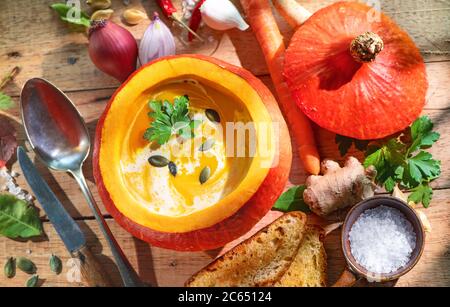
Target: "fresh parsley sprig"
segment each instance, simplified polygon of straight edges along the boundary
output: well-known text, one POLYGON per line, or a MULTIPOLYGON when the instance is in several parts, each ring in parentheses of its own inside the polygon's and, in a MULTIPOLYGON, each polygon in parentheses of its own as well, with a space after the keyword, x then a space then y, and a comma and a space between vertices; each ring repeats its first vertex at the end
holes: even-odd
POLYGON ((189 97, 187 95, 176 97, 172 105, 168 100, 162 101, 153 100, 148 103, 152 111, 148 113, 149 117, 153 118, 150 128, 148 128, 144 134, 144 138, 150 141, 155 141, 161 145, 167 143, 172 135, 177 135, 185 139, 188 139, 194 137, 194 130, 202 122, 198 120, 192 120, 189 116, 189 97))
POLYGON ((383 143, 374 143, 369 145, 364 164, 365 167, 372 165, 377 169, 376 183, 383 185, 388 192, 392 192, 396 184, 412 191, 408 200, 417 203, 422 203, 424 207, 428 207, 432 197, 432 190, 429 183, 441 175, 441 162, 434 159, 430 153, 424 150, 430 148, 440 137, 439 133, 433 131, 433 123, 426 115, 417 119, 406 132, 383 143))

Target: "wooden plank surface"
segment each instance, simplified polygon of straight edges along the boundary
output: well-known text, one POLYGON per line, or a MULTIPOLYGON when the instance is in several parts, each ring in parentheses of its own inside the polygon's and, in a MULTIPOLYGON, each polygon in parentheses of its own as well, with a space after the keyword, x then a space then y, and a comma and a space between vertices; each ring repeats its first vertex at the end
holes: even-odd
MULTIPOLYGON (((124 249, 132 264, 146 283, 161 286, 181 286, 194 273, 210 262, 221 250, 202 252, 177 252, 154 247, 134 238, 124 230, 113 220, 107 221, 120 245, 124 249)), ((450 202, 447 191, 435 191, 433 204, 430 208, 424 211, 431 220, 433 231, 427 235, 424 254, 416 267, 404 277, 399 280, 398 285, 420 286, 449 286, 450 274, 449 269, 450 265, 450 243, 446 235, 450 230, 449 219, 450 221, 450 202)), ((35 262, 38 269, 38 273, 45 281, 44 286, 81 286, 81 282, 71 282, 67 280, 67 275, 71 276, 69 257, 60 239, 50 224, 45 222, 45 230, 47 237, 43 241, 35 242, 21 242, 10 240, 0 240, 0 266, 3 267, 4 261, 7 257, 17 257, 24 256, 35 262), (50 272, 48 264, 49 258, 52 253, 58 255, 64 262, 63 272, 58 276, 50 272)), ((77 221, 87 237, 87 241, 113 278, 116 285, 120 285, 120 279, 116 269, 111 259, 111 254, 95 221, 91 220, 77 221)), ((338 230, 331 233, 325 240, 325 245, 328 257, 329 273, 329 282, 334 283, 344 267, 344 261, 339 242, 340 234, 338 230)), ((22 272, 17 272, 17 277, 8 280, 0 273, 0 285, 9 286, 19 286, 23 285, 28 276, 22 272)), ((274 219, 277 213, 271 213, 257 225, 256 229, 261 227, 274 219)))
MULTIPOLYGON (((99 116, 118 83, 97 70, 90 61, 87 52, 87 40, 85 34, 59 21, 57 17, 48 7, 52 0, 18 0, 0 2, 0 77, 17 64, 23 68, 18 78, 4 90, 14 96, 17 103, 20 89, 27 79, 33 77, 45 77, 67 92, 69 96, 77 105, 87 122, 92 136, 99 116)), ((430 85, 425 113, 432 117, 442 138, 432 150, 433 155, 442 161, 443 175, 433 184, 436 190, 431 208, 424 211, 430 219, 434 229, 427 237, 425 253, 417 267, 399 281, 398 285, 425 286, 450 286, 450 240, 447 235, 450 227, 450 163, 449 159, 450 137, 450 91, 448 85, 450 81, 450 39, 448 30, 450 26, 450 0, 425 0, 415 1, 403 0, 389 1, 381 1, 384 10, 409 32, 421 50, 425 60, 430 85)), ((182 253, 151 247, 145 243, 135 239, 117 225, 113 219, 108 218, 109 224, 128 257, 145 281, 155 285, 166 286, 181 285, 190 275, 213 259, 220 251, 193 253, 182 253)), ((209 54, 237 65, 241 65, 257 75, 272 89, 272 85, 260 50, 251 32, 230 31, 224 34, 203 30, 201 35, 217 37, 218 48, 212 53, 217 44, 197 45, 185 45, 181 39, 177 40, 178 53, 198 53, 209 54)), ((115 282, 119 283, 119 276, 100 232, 79 190, 70 176, 62 173, 50 172, 38 161, 39 169, 72 216, 76 218, 87 235, 89 243, 104 262, 115 282)), ((47 238, 39 242, 21 242, 0 238, 0 268, 7 256, 26 256, 36 262, 45 285, 80 286, 79 282, 68 282, 66 276, 68 265, 60 276, 53 275, 48 268, 48 258, 51 252, 61 256, 65 263, 69 258, 52 226, 46 222, 45 227, 47 238)), ((339 232, 333 232, 325 241, 329 259, 329 278, 332 283, 344 266, 339 244, 339 232)), ((343 160, 339 156, 332 133, 316 127, 316 133, 322 157, 343 160)), ((0 121, 6 116, 13 120, 18 129, 20 143, 26 146, 17 108, 7 112, 0 112, 0 121)), ((306 175, 295 154, 294 165, 291 174, 291 184, 304 183, 306 175)), ((149 13, 159 10, 152 1, 131 1, 131 7, 141 8, 149 13)), ((104 213, 108 217, 100 201, 93 181, 91 163, 87 161, 85 169, 89 184, 104 213)), ((17 277, 11 280, 0 277, 0 286, 23 285, 26 275, 18 272, 17 277)), ((301 0, 307 8, 314 11, 334 1, 330 0, 318 1, 301 0)), ((127 28, 139 39, 149 22, 147 21, 137 26, 127 28)), ((113 0, 113 8, 116 12, 114 20, 120 23, 120 14, 124 7, 119 0, 113 0)), ((277 16, 282 31, 287 39, 292 35, 292 30, 277 16)), ((258 227, 273 219, 273 213, 263 220, 258 227)), ((22 186, 27 187, 21 175, 17 180, 22 186)), ((12 163, 12 169, 19 170, 17 163, 12 163)))
MULTIPOLYGON (((13 84, 6 89, 8 93, 17 95, 22 84, 31 77, 40 76, 55 82, 64 90, 68 91, 117 87, 117 82, 98 71, 90 61, 87 51, 87 38, 83 31, 76 32, 74 28, 59 21, 57 15, 47 7, 55 0, 16 0, 14 1, 0 1, 0 10, 2 17, 0 21, 0 75, 2 75, 16 63, 20 63, 25 69, 13 84)), ((448 30, 450 26, 450 0, 422 0, 418 1, 402 0, 380 1, 384 10, 409 32, 420 48, 427 62, 450 60, 450 39, 448 30)), ((198 53, 209 54, 234 64, 240 64, 258 76, 267 74, 267 69, 264 63, 262 54, 255 39, 250 31, 243 32, 232 30, 223 35, 209 30, 202 34, 206 37, 215 36, 220 42, 217 48, 215 42, 206 46, 195 44, 187 45, 182 39, 177 38, 178 53, 198 53)), ((130 6, 144 10, 151 15, 153 11, 159 11, 155 1, 135 1, 130 6)), ((301 1, 309 10, 314 11, 333 2, 332 0, 318 1, 301 1)), ((146 21, 136 26, 126 26, 139 40, 150 21, 146 21)), ((125 8, 120 0, 113 0, 113 7, 116 13, 112 19, 120 23, 120 15, 125 8)), ((282 19, 278 18, 281 29, 287 39, 293 34, 289 27, 282 19)), ((85 10, 85 1, 81 1, 85 10)))

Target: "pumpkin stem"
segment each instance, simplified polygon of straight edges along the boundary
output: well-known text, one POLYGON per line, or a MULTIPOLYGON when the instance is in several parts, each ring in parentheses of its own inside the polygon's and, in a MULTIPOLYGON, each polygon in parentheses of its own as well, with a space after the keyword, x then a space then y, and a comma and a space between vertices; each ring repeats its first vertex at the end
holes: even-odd
POLYGON ((356 37, 351 43, 350 48, 350 52, 354 59, 358 62, 362 63, 366 63, 374 61, 376 57, 384 48, 384 44, 380 36, 372 32, 366 32, 356 37))

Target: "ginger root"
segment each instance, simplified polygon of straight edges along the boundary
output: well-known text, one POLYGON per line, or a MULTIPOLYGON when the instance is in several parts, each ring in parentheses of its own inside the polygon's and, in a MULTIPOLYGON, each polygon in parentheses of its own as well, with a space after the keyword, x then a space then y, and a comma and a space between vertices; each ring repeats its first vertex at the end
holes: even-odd
POLYGON ((306 181, 306 188, 303 194, 303 199, 313 212, 320 216, 324 216, 339 209, 354 205, 362 200, 373 196, 376 186, 373 182, 376 175, 376 170, 372 167, 365 169, 361 163, 355 157, 349 157, 342 168, 337 162, 329 160, 324 160, 321 165, 321 171, 323 175, 319 176, 313 175, 308 177, 306 181))

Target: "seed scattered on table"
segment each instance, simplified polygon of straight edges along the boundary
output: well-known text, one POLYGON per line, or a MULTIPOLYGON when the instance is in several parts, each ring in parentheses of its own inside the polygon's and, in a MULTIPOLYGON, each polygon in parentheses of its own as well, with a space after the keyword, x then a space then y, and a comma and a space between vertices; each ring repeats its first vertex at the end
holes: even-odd
POLYGON ((13 278, 15 276, 16 268, 15 260, 13 257, 9 257, 6 263, 5 264, 4 269, 4 273, 5 277, 9 278, 13 278))
POLYGON ((22 271, 28 274, 34 274, 36 271, 36 267, 34 263, 30 260, 26 258, 22 257, 19 257, 17 260, 17 267, 22 271))

